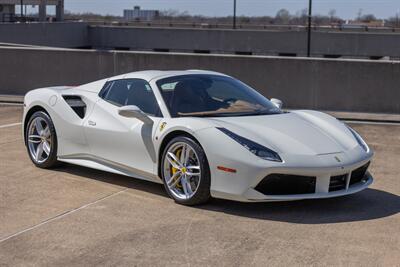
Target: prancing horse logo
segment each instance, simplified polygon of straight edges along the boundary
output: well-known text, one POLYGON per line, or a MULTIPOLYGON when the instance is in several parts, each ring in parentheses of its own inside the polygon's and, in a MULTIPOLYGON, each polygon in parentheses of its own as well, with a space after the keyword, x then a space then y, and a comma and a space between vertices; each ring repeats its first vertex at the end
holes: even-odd
POLYGON ((340 163, 341 161, 339 157, 337 156, 333 157, 337 160, 336 161, 340 163))
POLYGON ((164 127, 165 128, 167 124, 168 123, 164 122, 160 125, 160 132, 163 131, 164 127))

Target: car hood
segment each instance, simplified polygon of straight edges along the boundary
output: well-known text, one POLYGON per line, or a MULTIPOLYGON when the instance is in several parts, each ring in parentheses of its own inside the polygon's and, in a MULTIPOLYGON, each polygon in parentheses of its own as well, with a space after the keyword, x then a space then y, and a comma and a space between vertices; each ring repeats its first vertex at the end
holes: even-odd
POLYGON ((223 127, 233 132, 246 138, 268 147, 280 153, 286 153, 308 155, 320 155, 334 153, 338 153, 355 148, 358 144, 345 125, 336 119, 324 113, 312 111, 292 111, 294 112, 273 115, 253 116, 229 117, 216 118, 210 119, 219 127, 223 127))

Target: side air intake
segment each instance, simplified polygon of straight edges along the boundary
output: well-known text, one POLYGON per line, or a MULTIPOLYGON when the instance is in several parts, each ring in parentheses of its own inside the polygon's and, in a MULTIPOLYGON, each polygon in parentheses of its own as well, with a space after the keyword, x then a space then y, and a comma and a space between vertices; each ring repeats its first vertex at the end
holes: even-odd
POLYGON ((67 103, 80 118, 82 119, 85 117, 86 111, 86 107, 87 107, 85 103, 80 96, 68 95, 63 95, 64 100, 67 102, 67 103))

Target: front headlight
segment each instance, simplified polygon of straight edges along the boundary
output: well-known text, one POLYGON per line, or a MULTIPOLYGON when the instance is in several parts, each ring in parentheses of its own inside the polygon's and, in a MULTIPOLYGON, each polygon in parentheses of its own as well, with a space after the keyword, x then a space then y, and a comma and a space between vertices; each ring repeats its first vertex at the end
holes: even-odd
POLYGON ((274 151, 270 149, 252 141, 234 133, 225 128, 219 127, 216 128, 240 144, 249 151, 255 155, 261 158, 266 160, 278 162, 282 162, 282 160, 278 154, 274 151))
POLYGON ((350 127, 346 125, 347 127, 353 135, 358 143, 365 151, 365 152, 369 152, 369 148, 365 141, 362 138, 357 132, 350 127))

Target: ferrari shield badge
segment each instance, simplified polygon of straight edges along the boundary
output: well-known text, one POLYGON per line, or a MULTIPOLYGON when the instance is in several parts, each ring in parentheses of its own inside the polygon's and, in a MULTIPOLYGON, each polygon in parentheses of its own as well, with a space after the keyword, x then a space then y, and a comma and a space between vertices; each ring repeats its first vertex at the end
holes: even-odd
POLYGON ((160 126, 160 132, 164 130, 164 129, 167 124, 166 122, 162 122, 160 126))

